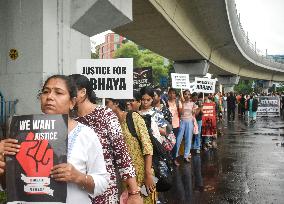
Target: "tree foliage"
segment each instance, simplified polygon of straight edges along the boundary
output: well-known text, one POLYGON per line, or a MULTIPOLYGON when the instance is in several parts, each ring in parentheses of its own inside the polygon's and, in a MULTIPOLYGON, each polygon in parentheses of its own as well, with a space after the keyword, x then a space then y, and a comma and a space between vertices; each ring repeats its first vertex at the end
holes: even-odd
POLYGON ((138 63, 140 56, 140 51, 138 50, 138 46, 132 42, 128 42, 124 44, 122 44, 122 46, 115 51, 115 53, 114 57, 117 58, 133 58, 133 65, 134 67, 138 67, 138 63))
POLYGON ((237 86, 236 84, 234 87, 234 90, 239 93, 248 94, 252 93, 254 91, 252 87, 252 85, 253 81, 251 79, 250 81, 246 80, 240 80, 237 86))
POLYGON ((116 50, 115 55, 116 58, 124 58, 128 57, 133 58, 134 68, 139 67, 152 67, 153 73, 154 84, 156 85, 159 84, 160 78, 164 76, 168 77, 169 67, 170 66, 165 66, 164 63, 164 58, 161 56, 147 49, 142 49, 138 47, 135 43, 131 42, 126 42, 128 43, 123 44, 120 48, 116 50))

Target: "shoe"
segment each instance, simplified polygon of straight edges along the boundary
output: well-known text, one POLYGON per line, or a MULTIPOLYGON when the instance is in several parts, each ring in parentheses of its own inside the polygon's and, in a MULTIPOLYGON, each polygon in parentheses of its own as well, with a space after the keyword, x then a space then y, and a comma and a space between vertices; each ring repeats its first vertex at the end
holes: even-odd
POLYGON ((212 148, 212 145, 208 143, 207 146, 207 148, 212 148))
POLYGON ((197 149, 196 152, 196 154, 200 154, 200 150, 197 149))
POLYGON ((191 160, 191 154, 186 158, 184 158, 185 163, 186 162, 190 162, 191 160))
POLYGON ((184 158, 184 161, 188 163, 192 160, 189 158, 184 158))
POLYGON ((180 164, 175 158, 174 162, 175 166, 180 166, 180 164))

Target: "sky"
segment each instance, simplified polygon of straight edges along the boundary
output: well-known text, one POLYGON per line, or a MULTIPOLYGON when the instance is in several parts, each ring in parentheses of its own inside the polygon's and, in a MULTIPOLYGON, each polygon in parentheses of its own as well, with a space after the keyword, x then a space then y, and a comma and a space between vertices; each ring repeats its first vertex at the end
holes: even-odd
MULTIPOLYGON (((267 54, 280 54, 284 55, 284 0, 235 0, 238 11, 240 13, 240 17, 241 23, 245 31, 248 32, 248 35, 251 42, 256 42, 256 47, 264 53, 267 48, 267 54)), ((91 37, 92 44, 92 51, 95 51, 95 46, 100 44, 104 42, 104 35, 111 32, 110 30, 91 37)))
POLYGON ((284 4, 284 0, 235 0, 238 11, 240 14, 240 20, 244 30, 248 32, 248 35, 251 42, 256 42, 256 47, 261 50, 265 53, 266 48, 268 54, 280 54, 284 55, 284 4))

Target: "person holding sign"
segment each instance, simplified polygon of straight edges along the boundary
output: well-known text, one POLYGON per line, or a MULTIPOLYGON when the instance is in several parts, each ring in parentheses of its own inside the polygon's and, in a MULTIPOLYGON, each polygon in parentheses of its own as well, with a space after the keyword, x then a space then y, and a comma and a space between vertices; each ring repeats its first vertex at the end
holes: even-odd
POLYGON ((193 133, 194 123, 194 113, 197 106, 196 106, 194 102, 190 101, 190 99, 191 95, 189 90, 182 91, 181 89, 181 98, 182 104, 181 117, 180 126, 177 138, 176 139, 176 144, 174 156, 174 162, 178 167, 179 165, 179 161, 178 163, 177 158, 179 155, 179 150, 183 137, 185 137, 185 144, 184 159, 186 162, 190 162, 191 156, 190 152, 193 133))
MULTIPOLYGON (((75 204, 82 203, 86 204, 91 203, 89 196, 94 197, 100 195, 107 189, 109 180, 109 174, 107 173, 103 155, 102 147, 96 134, 92 129, 80 123, 79 123, 70 117, 68 119, 68 140, 67 163, 63 163, 53 166, 50 172, 51 178, 58 182, 67 182, 67 193, 66 204, 75 204)), ((55 75, 48 78, 45 82, 40 94, 41 106, 42 112, 46 114, 69 114, 75 105, 75 99, 77 95, 76 87, 73 81, 69 77, 61 75, 55 75)), ((6 139, 4 142, 4 150, 6 155, 16 155, 21 150, 21 146, 17 144, 17 140, 11 139, 6 139)))
POLYGON ((138 187, 135 176, 135 170, 133 164, 123 137, 121 127, 118 118, 112 110, 104 106, 99 106, 95 104, 96 97, 89 79, 85 76, 78 74, 69 75, 75 82, 78 90, 77 93, 76 103, 78 116, 76 120, 92 128, 97 133, 103 148, 104 157, 107 165, 107 172, 111 175, 109 187, 102 195, 96 197, 93 202, 97 204, 114 203, 118 203, 118 195, 117 178, 115 169, 118 169, 121 178, 128 186, 129 195, 128 204, 131 203, 137 204, 142 203, 142 199, 139 193, 134 193, 138 191, 138 187))

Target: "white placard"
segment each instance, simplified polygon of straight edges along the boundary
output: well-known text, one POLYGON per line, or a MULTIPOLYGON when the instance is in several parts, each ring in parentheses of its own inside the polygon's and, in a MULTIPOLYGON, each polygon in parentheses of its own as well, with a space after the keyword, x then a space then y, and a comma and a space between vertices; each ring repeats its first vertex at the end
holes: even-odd
POLYGON ((189 87, 189 91, 192 93, 197 91, 194 90, 196 90, 196 86, 195 82, 191 83, 190 83, 189 87))
POLYGON ((216 79, 201 78, 195 77, 195 92, 208 93, 215 93, 215 89, 216 79))
POLYGON ((188 89, 190 87, 189 76, 188 74, 181 74, 175 73, 171 73, 172 82, 172 86, 173 88, 182 89, 188 89))
POLYGON ((127 99, 133 99, 133 58, 120 58, 116 59, 77 59, 77 73, 88 77, 96 94, 97 97, 102 98, 127 99))
POLYGON ((260 96, 256 99, 258 99, 258 103, 257 116, 280 116, 280 98, 276 96, 260 96))

